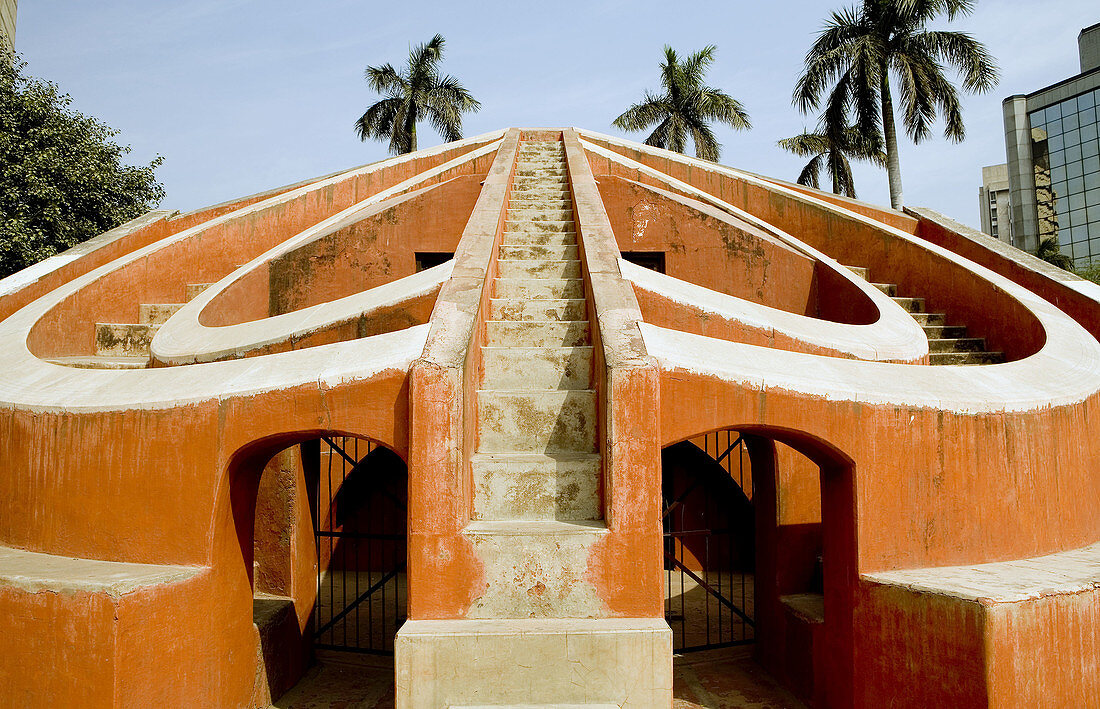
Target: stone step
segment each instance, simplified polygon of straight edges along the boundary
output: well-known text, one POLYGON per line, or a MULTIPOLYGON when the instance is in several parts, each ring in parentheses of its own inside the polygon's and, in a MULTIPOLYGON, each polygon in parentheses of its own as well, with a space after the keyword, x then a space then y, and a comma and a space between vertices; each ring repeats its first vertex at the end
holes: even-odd
POLYGON ((897 288, 896 284, 878 283, 872 283, 872 285, 888 296, 893 297, 897 296, 897 288))
POLYGON ((923 325, 923 328, 929 340, 938 339, 944 339, 967 338, 967 326, 923 325))
POLYGON ((600 519, 600 456, 596 454, 570 454, 548 455, 540 453, 514 454, 475 454, 472 458, 474 520, 483 521, 528 520, 551 520, 574 521, 600 519))
POLYGON ((467 704, 461 705, 450 705, 448 709, 620 709, 620 705, 614 704, 587 703, 581 704, 571 704, 554 703, 550 704, 518 704, 496 705, 471 705, 467 704))
POLYGON ((568 300, 584 298, 584 290, 583 279, 535 278, 496 278, 494 296, 499 299, 568 300))
POLYGON ((127 357, 140 356, 148 357, 151 340, 161 325, 156 325, 133 323, 128 324, 110 323, 95 323, 95 355, 100 356, 116 357, 121 356, 127 357))
POLYGON ((865 280, 869 280, 869 269, 865 267, 847 266, 843 266, 859 277, 865 280))
POLYGON ((490 302, 490 320, 533 321, 568 321, 583 320, 587 318, 585 299, 547 299, 541 300, 506 298, 493 298, 490 302))
POLYGON ((911 313, 919 313, 924 312, 924 298, 894 297, 891 299, 908 312, 911 313))
POLYGON ((565 179, 568 174, 567 168, 563 165, 545 165, 525 167, 520 167, 518 164, 514 175, 518 179, 524 177, 535 177, 541 179, 549 177, 565 179))
POLYGON ((930 353, 929 358, 931 365, 974 365, 995 364, 1004 363, 1004 352, 940 352, 938 353, 930 353))
POLYGON ((485 324, 485 346, 496 346, 513 347, 524 346, 547 347, 563 347, 582 346, 590 343, 589 321, 585 320, 546 321, 488 320, 485 324))
POLYGON ((526 183, 522 185, 514 184, 510 194, 512 196, 537 195, 558 195, 567 197, 572 194, 568 186, 563 186, 556 183, 545 184, 541 182, 536 181, 526 183))
POLYGON ((186 301, 190 302, 208 288, 214 284, 212 283, 195 283, 186 285, 186 301))
POLYGON ((574 216, 572 207, 564 208, 552 205, 535 205, 529 206, 525 205, 518 207, 508 207, 508 221, 560 221, 573 222, 574 216))
POLYGON ((150 361, 148 356, 64 356, 45 360, 50 363, 82 369, 105 369, 110 370, 133 369, 146 369, 150 361))
POLYGON ((578 247, 574 245, 568 246, 534 245, 503 245, 499 247, 499 262, 507 260, 522 260, 545 259, 553 261, 575 261, 579 259, 578 247))
POLYGON ((514 179, 513 184, 514 188, 523 188, 537 185, 545 189, 555 189, 568 190, 568 181, 564 175, 558 176, 517 175, 514 179))
MULTIPOLYGON (((555 279, 581 279, 581 265, 579 260, 549 259, 507 259, 502 257, 498 261, 498 276, 502 278, 555 279)), ((558 247, 562 249, 572 248, 575 252, 577 247, 558 247)), ((501 247, 502 249, 515 247, 501 247)))
POLYGON ((554 189, 515 189, 511 192, 510 199, 512 201, 559 200, 564 204, 571 203, 571 192, 567 189, 556 188, 554 189))
POLYGON ((981 352, 985 350, 985 342, 984 338, 929 338, 929 353, 957 352, 981 352))
POLYGON ((478 453, 542 452, 547 453, 566 452, 596 453, 597 402, 595 390, 543 391, 511 391, 479 390, 477 399, 479 439, 478 453))
POLYGON ((946 315, 943 313, 930 313, 918 312, 909 314, 920 324, 923 326, 946 326, 946 315))
POLYGON ((482 350, 482 387, 497 390, 578 390, 591 388, 593 375, 592 371, 593 353, 591 346, 554 347, 536 346, 484 346, 482 350))
POLYGON ((556 210, 559 212, 570 212, 562 215, 566 219, 573 219, 573 202, 569 198, 553 197, 526 197, 524 198, 510 200, 508 203, 508 211, 531 210, 556 210))
POLYGON ((576 231, 552 232, 529 232, 517 230, 503 233, 502 245, 523 245, 576 246, 576 231))
POLYGON ((572 219, 566 220, 546 220, 534 221, 516 220, 509 218, 506 220, 505 233, 528 233, 551 232, 575 232, 575 224, 572 219))
POLYGON ((139 323, 144 324, 163 324, 185 304, 176 303, 174 304, 140 304, 139 309, 139 323))
POLYGON ((467 535, 477 536, 533 537, 539 538, 568 535, 602 535, 607 534, 606 524, 601 520, 528 520, 482 521, 469 522, 462 532, 467 535))

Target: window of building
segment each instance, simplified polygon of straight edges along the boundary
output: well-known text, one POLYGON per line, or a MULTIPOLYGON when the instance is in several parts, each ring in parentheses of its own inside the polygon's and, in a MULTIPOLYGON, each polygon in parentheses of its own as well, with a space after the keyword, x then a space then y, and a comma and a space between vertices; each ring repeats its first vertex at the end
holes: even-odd
POLYGON ((441 264, 453 258, 455 254, 447 252, 415 252, 416 271, 419 272, 441 264))
POLYGON ((1035 183, 1040 239, 1057 238, 1063 251, 1081 265, 1100 259, 1100 232, 1100 127, 1097 116, 1100 105, 1100 89, 1084 93, 1031 113, 1035 183))
POLYGON ((622 251, 621 254, 623 259, 635 264, 661 273, 665 273, 665 252, 622 251))

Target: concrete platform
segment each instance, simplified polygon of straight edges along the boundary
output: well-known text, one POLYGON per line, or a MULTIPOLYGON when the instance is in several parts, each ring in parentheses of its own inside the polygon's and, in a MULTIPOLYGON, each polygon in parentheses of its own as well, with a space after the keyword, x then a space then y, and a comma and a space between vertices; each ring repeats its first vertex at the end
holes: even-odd
MULTIPOLYGON (((673 709, 805 709, 803 705, 785 690, 752 659, 752 647, 743 647, 674 657, 673 667, 674 687, 673 709)), ((393 664, 389 659, 339 652, 319 652, 316 664, 307 673, 300 683, 272 705, 272 709, 391 709, 395 708, 393 664)))
POLYGON ((411 621, 402 626, 396 641, 397 690, 409 709, 440 709, 455 705, 574 704, 611 704, 626 709, 666 706, 672 683, 671 632, 663 619, 542 619, 516 620, 411 621))

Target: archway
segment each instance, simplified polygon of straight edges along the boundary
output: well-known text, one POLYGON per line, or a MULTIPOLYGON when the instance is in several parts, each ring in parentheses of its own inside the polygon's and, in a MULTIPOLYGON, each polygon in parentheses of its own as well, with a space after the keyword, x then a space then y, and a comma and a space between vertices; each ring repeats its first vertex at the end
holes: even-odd
MULTIPOLYGON (((253 595, 252 612, 257 667, 251 705, 268 706, 297 684, 319 653, 345 651, 392 656, 394 635, 405 617, 405 590, 407 469, 403 460, 390 449, 367 438, 334 433, 286 434, 249 445, 236 457, 231 474, 234 525, 253 595)), ((386 674, 392 684, 392 666, 386 674)))
POLYGON ((739 427, 714 431, 665 447, 662 461, 665 505, 667 601, 666 612, 678 654, 752 643, 752 657, 771 676, 759 682, 781 686, 803 701, 816 706, 847 706, 851 690, 851 613, 853 600, 855 557, 854 493, 851 464, 844 455, 820 441, 795 432, 755 427, 739 427))
POLYGON ((314 498, 315 541, 318 564, 314 635, 315 647, 385 655, 392 655, 394 636, 406 617, 407 499, 407 465, 396 453, 371 441, 351 437, 323 436, 305 447, 317 446, 317 483, 314 498))

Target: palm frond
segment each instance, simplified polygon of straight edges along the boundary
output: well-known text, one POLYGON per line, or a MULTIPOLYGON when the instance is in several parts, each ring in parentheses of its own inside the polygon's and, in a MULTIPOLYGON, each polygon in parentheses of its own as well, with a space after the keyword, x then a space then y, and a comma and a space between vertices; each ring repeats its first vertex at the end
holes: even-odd
POLYGON ((356 132, 360 140, 388 138, 395 122, 396 117, 400 111, 402 100, 396 97, 392 97, 375 102, 355 123, 356 132))
POLYGON ((669 106, 663 98, 655 96, 647 92, 644 96, 643 101, 632 106, 613 121, 613 125, 623 130, 630 131, 638 131, 647 129, 651 126, 665 119, 669 113, 669 106))
POLYGON ((819 189, 820 181, 820 169, 822 160, 822 156, 819 155, 812 158, 803 169, 797 179, 797 183, 815 189, 819 189))
POLYGON ((407 88, 407 83, 391 64, 387 63, 377 67, 368 66, 364 74, 369 86, 374 92, 382 94, 398 94, 404 92, 407 88))

